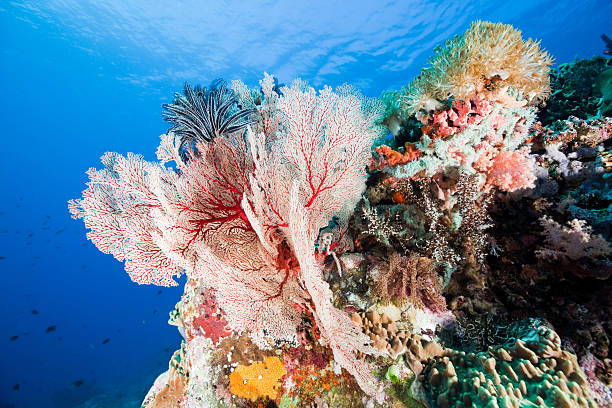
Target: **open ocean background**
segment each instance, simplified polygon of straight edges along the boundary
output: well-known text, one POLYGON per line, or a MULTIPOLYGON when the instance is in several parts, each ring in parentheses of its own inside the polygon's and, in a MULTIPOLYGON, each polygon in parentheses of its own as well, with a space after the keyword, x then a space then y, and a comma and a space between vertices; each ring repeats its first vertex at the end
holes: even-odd
POLYGON ((602 32, 612 36, 612 1, 377 1, 252 2, 204 1, 43 0, 39 1, 0 1, 0 112, 2 141, 0 145, 0 264, 2 292, 0 299, 0 408, 137 407, 156 377, 167 369, 169 358, 182 339, 175 327, 167 325, 168 314, 182 294, 182 288, 141 287, 131 282, 121 263, 98 251, 85 237, 84 223, 70 220, 66 201, 79 197, 85 186, 87 168, 100 166, 99 157, 106 151, 137 152, 152 160, 160 136, 169 126, 161 120, 161 103, 172 101, 173 92, 181 90, 185 81, 207 85, 215 78, 240 79, 254 87, 265 71, 287 84, 299 76, 317 87, 353 83, 367 96, 379 96, 381 91, 406 85, 423 68, 435 45, 463 31, 476 19, 508 23, 522 30, 524 37, 538 38, 559 63, 603 54, 602 32))

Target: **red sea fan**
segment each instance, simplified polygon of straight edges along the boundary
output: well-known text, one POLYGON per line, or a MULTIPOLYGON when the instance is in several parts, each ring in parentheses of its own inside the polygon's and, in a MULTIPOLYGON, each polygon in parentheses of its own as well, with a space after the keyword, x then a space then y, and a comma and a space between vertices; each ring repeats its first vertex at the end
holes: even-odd
POLYGON ((365 167, 370 157, 370 148, 374 135, 374 122, 363 115, 360 100, 355 94, 339 95, 327 87, 318 93, 301 83, 296 83, 289 88, 285 87, 277 107, 284 116, 284 128, 271 143, 263 133, 256 134, 249 132, 248 137, 255 163, 255 171, 252 179, 253 193, 248 199, 247 213, 264 246, 276 254, 279 240, 286 240, 290 245, 299 264, 299 282, 312 300, 308 305, 321 335, 321 341, 332 349, 336 361, 353 375, 366 393, 372 394, 376 392, 369 365, 355 356, 358 351, 368 354, 376 353, 369 340, 351 320, 348 314, 335 308, 332 303, 332 293, 316 261, 314 244, 321 228, 325 227, 334 215, 343 221, 353 209, 365 187, 365 167))
POLYGON ((86 228, 90 229, 86 236, 103 252, 111 254, 121 261, 125 261, 125 268, 132 280, 140 284, 155 284, 163 286, 176 286, 173 276, 182 274, 182 267, 166 255, 160 246, 162 231, 156 223, 152 214, 154 210, 161 207, 160 200, 151 188, 150 174, 154 172, 168 172, 158 165, 147 162, 140 156, 131 154, 125 157, 115 153, 107 153, 101 158, 105 168, 101 170, 90 169, 87 173, 90 178, 87 189, 83 193, 83 198, 69 201, 69 208, 73 218, 83 218, 86 228))
MULTIPOLYGON (((217 138, 208 143, 197 144, 197 150, 190 153, 190 159, 184 163, 178 156, 179 149, 172 133, 162 136, 162 145, 158 151, 164 160, 176 160, 179 176, 174 173, 168 178, 168 172, 158 172, 154 182, 154 189, 160 200, 162 211, 155 214, 163 225, 163 245, 166 252, 183 261, 187 270, 193 270, 197 256, 196 251, 196 244, 204 244, 224 261, 228 261, 243 244, 252 242, 257 239, 241 205, 243 194, 251 189, 248 178, 254 168, 240 132, 217 138)), ((250 269, 258 269, 256 265, 250 269)))
MULTIPOLYGON (((248 331, 254 343, 264 349, 282 342, 296 344, 296 331, 305 309, 310 311, 320 332, 321 342, 332 349, 336 361, 353 375, 366 393, 375 394, 371 366, 357 358, 356 353, 376 354, 369 340, 344 312, 333 307, 331 291, 315 259, 315 243, 321 230, 334 217, 344 224, 365 188, 365 167, 370 157, 370 147, 376 133, 374 116, 362 112, 362 98, 354 93, 337 94, 327 87, 318 93, 300 81, 278 95, 273 89, 267 89, 268 110, 281 120, 275 132, 264 126, 268 133, 241 132, 219 136, 206 143, 200 143, 184 159, 180 141, 171 133, 164 135, 158 153, 161 164, 147 162, 130 154, 127 159, 115 154, 105 155, 107 170, 90 172, 91 182, 82 199, 71 202, 72 215, 84 218, 92 239, 100 249, 126 261, 126 268, 137 282, 167 284, 183 267, 191 279, 198 279, 213 292, 231 330, 248 331), (176 162, 176 170, 165 168, 164 162, 176 162)), ((217 325, 211 331, 218 334, 217 325)))

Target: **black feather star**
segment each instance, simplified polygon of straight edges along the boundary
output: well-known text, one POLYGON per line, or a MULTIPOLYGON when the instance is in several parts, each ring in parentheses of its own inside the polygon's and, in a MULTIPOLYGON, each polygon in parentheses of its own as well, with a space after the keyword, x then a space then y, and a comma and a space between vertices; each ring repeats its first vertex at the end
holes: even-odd
POLYGON ((167 111, 163 113, 163 119, 173 125, 169 130, 179 137, 181 155, 185 158, 187 152, 193 149, 195 142, 209 142, 223 134, 230 134, 244 129, 251 123, 249 116, 255 111, 251 109, 243 109, 239 106, 236 94, 227 87, 227 83, 221 79, 216 79, 211 85, 208 90, 198 85, 192 88, 187 82, 184 87, 183 94, 175 93, 173 104, 163 104, 162 107, 167 111))

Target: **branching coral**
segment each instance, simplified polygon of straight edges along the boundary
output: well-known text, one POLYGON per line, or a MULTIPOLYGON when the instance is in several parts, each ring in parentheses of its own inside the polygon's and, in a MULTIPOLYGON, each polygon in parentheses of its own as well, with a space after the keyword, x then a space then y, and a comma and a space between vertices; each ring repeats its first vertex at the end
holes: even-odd
POLYGON ((399 242, 403 250, 407 249, 405 242, 410 236, 405 229, 402 224, 399 213, 395 213, 389 217, 378 213, 378 209, 376 207, 372 207, 367 199, 364 199, 361 208, 361 214, 365 223, 365 233, 376 237, 380 242, 389 247, 392 246, 391 240, 399 242))
POLYGON ((441 175, 432 179, 420 179, 415 182, 405 179, 398 180, 394 187, 401 195, 404 205, 411 206, 418 209, 417 214, 425 219, 427 228, 415 241, 418 248, 424 256, 430 257, 437 261, 442 261, 454 264, 461 260, 461 254, 467 251, 475 256, 479 263, 483 263, 485 255, 484 251, 487 245, 487 236, 484 232, 490 226, 487 211, 490 199, 490 194, 483 194, 476 176, 461 173, 445 176, 441 175))

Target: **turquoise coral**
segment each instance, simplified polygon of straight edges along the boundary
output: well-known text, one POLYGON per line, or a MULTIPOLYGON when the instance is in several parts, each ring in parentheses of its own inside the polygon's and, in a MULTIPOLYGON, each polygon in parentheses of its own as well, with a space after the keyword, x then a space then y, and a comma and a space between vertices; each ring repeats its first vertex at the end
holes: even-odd
POLYGON ((517 338, 503 345, 491 346, 487 351, 472 353, 449 349, 444 354, 429 361, 414 386, 418 395, 432 407, 446 408, 483 407, 517 408, 526 406, 567 408, 580 407, 595 407, 586 378, 574 355, 562 349, 559 336, 551 329, 543 325, 533 324, 517 328, 517 338))

